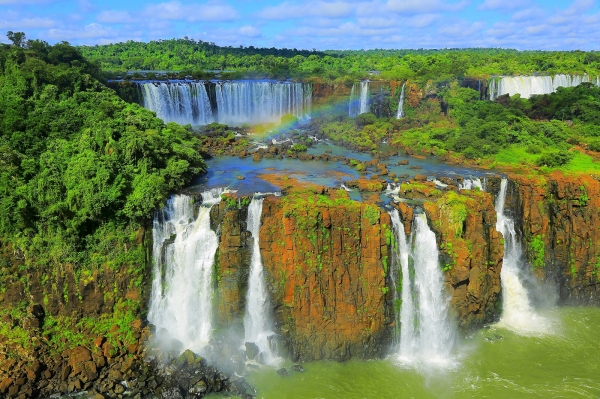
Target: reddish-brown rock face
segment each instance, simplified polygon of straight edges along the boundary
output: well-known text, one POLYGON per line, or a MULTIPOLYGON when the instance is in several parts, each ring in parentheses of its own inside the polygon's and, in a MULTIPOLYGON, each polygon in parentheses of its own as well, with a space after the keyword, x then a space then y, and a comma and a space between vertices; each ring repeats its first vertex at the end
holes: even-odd
POLYGON ((565 176, 559 173, 554 173, 544 178, 529 178, 519 175, 510 176, 511 182, 508 200, 518 225, 522 230, 524 249, 536 275, 549 283, 558 285, 561 300, 567 303, 580 304, 600 305, 600 182, 592 176, 565 176))
POLYGON ((280 331, 289 338, 294 358, 302 360, 325 359, 345 360, 351 357, 370 358, 383 355, 390 345, 390 320, 387 307, 388 298, 386 280, 389 248, 386 244, 384 230, 390 226, 389 216, 374 205, 362 204, 326 195, 314 193, 307 196, 268 198, 264 201, 260 242, 263 261, 276 308, 276 318, 280 331))
POLYGON ((229 327, 236 323, 240 323, 243 318, 251 253, 251 247, 250 234, 246 229, 247 207, 229 208, 225 201, 212 208, 211 215, 213 222, 213 229, 220 225, 220 241, 217 254, 216 265, 218 280, 218 287, 216 291, 216 321, 220 327, 229 327))
POLYGON ((500 292, 500 277, 503 255, 502 235, 496 231, 496 215, 491 194, 478 191, 464 190, 458 195, 452 192, 447 193, 436 201, 426 202, 424 208, 431 226, 436 235, 441 254, 440 262, 445 271, 446 286, 452 297, 451 304, 459 323, 459 328, 464 331, 482 326, 484 322, 491 322, 499 315, 495 306, 498 301, 500 292))

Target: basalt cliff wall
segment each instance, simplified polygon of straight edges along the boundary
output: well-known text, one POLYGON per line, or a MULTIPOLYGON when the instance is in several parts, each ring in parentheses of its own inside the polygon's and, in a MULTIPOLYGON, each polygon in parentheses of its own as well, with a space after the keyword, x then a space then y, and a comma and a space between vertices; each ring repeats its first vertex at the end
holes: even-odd
MULTIPOLYGON (((375 202, 352 202, 343 190, 312 187, 284 187, 283 196, 264 199, 260 235, 260 247, 281 351, 298 361, 385 357, 392 346, 395 323, 391 276, 393 236, 389 214, 375 202)), ((149 356, 142 344, 151 333, 144 319, 151 277, 149 232, 141 229, 120 245, 124 252, 137 251, 133 261, 116 270, 109 265, 90 274, 76 275, 66 264, 54 271, 28 268, 28 261, 7 246, 2 247, 3 288, 0 294, 2 308, 0 354, 0 393, 8 397, 35 397, 40 394, 88 389, 115 396, 123 392, 120 380, 148 379, 135 389, 138 393, 169 389, 176 383, 166 377, 154 378, 152 365, 141 360, 149 356)), ((541 282, 557 287, 560 303, 599 306, 600 238, 600 183, 597 177, 554 174, 542 178, 510 175, 506 207, 515 221, 529 266, 541 282)), ((495 228, 494 196, 499 190, 500 178, 489 178, 486 192, 458 189, 450 183, 444 191, 425 181, 402 184, 400 195, 412 201, 397 205, 409 235, 414 211, 424 211, 437 240, 452 311, 462 331, 470 331, 498 318, 500 313, 503 240, 495 228)), ((252 239, 246 227, 248 196, 238 201, 223 201, 212 210, 212 225, 221 238, 215 261, 215 320, 217 328, 241 328, 245 308, 252 239)), ((202 370, 206 391, 231 388, 226 376, 192 359, 202 370)))
MULTIPOLYGON (((385 356, 391 348, 395 321, 391 277, 393 238, 389 214, 376 204, 350 201, 344 191, 313 187, 308 189, 292 190, 282 197, 269 197, 264 200, 260 238, 261 253, 271 297, 277 332, 285 339, 288 354, 294 359, 303 361, 325 359, 373 358, 385 356)), ((408 195, 421 201, 441 248, 440 265, 445 268, 446 288, 452 299, 453 316, 458 319, 460 328, 465 331, 476 328, 499 317, 500 273, 503 254, 501 236, 495 229, 496 217, 491 194, 477 191, 463 191, 460 195, 451 190, 443 193, 425 184, 414 186, 408 195)), ((246 209, 228 208, 224 201, 215 212, 215 223, 221 223, 221 235, 216 268, 218 272, 218 298, 216 306, 220 327, 240 326, 244 313, 250 255, 250 234, 245 227, 246 209)), ((414 208, 399 204, 407 235, 410 231, 414 208)))
POLYGON ((517 227, 523 238, 525 252, 535 275, 542 281, 556 288, 559 302, 572 305, 600 305, 600 186, 599 177, 590 175, 566 176, 560 173, 554 173, 544 178, 528 178, 521 175, 510 175, 508 204, 514 215, 517 227))

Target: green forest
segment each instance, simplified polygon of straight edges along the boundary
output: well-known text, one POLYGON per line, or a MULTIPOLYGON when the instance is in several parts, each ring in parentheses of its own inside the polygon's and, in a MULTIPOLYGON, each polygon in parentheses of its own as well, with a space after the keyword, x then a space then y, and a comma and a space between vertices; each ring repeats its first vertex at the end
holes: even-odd
POLYGON ((519 51, 507 49, 487 49, 393 50, 308 51, 304 50, 244 47, 221 47, 211 43, 185 38, 154 41, 147 43, 130 41, 116 44, 79 47, 83 55, 93 61, 97 61, 110 78, 118 73, 145 70, 180 71, 187 75, 201 78, 211 75, 206 71, 230 71, 227 77, 263 77, 304 79, 317 78, 328 82, 360 79, 370 76, 369 71, 378 71, 382 73, 374 77, 386 80, 443 80, 453 77, 464 77, 486 78, 495 75, 509 75, 541 73, 546 74, 562 73, 600 75, 600 52, 566 51, 519 51))
MULTIPOLYGON (((496 74, 528 73, 532 71, 598 74, 600 57, 597 53, 574 52, 520 52, 496 49, 387 51, 333 51, 325 52, 244 48, 224 48, 187 39, 76 48, 65 42, 53 45, 10 32, 11 45, 0 45, 0 249, 4 254, 0 268, 0 290, 17 281, 28 282, 34 275, 43 287, 71 273, 76 276, 75 287, 62 287, 65 304, 82 281, 85 286, 99 270, 127 271, 133 285, 142 286, 148 254, 139 237, 170 193, 176 192, 208 168, 200 154, 205 139, 189 127, 165 122, 137 104, 126 102, 104 84, 111 73, 140 69, 195 71, 204 75, 206 70, 235 70, 243 75, 318 79, 347 85, 374 70, 381 71, 380 79, 409 80, 421 97, 405 107, 406 117, 395 119, 399 91, 389 97, 385 115, 364 114, 352 119, 343 114, 314 116, 310 127, 331 139, 369 151, 375 150, 385 138, 390 146, 438 155, 449 161, 485 164, 494 167, 536 167, 539 171, 600 172, 596 159, 600 148, 600 88, 588 83, 572 88, 559 88, 556 93, 528 98, 501 96, 495 101, 480 101, 478 91, 459 86, 459 78, 466 76, 484 77, 496 74)), ((77 344, 94 336, 80 331, 106 335, 115 323, 125 331, 142 303, 123 299, 125 287, 106 287, 105 295, 115 300, 114 313, 101 319, 49 318, 43 328, 55 345, 77 344)), ((28 337, 20 328, 1 327, 0 335, 26 347, 28 337)), ((23 317, 26 303, 22 307, 0 310, 0 316, 23 317)), ((227 127, 217 126, 235 145, 240 144, 227 127)), ((301 142, 291 152, 307 150, 301 142)))
MULTIPOLYGON (((144 278, 147 254, 139 239, 141 228, 147 226, 156 209, 160 208, 169 194, 187 184, 191 178, 206 170, 206 164, 197 150, 200 141, 186 129, 174 123, 166 124, 140 105, 126 103, 100 81, 100 70, 95 63, 86 60, 78 50, 64 42, 52 46, 40 40, 15 40, 14 45, 0 45, 0 252, 0 291, 5 292, 9 286, 21 282, 26 286, 38 284, 52 292, 57 290, 56 281, 63 281, 62 301, 67 304, 74 293, 94 279, 97 273, 127 271, 131 284, 139 286, 144 278), (75 281, 68 285, 68 276, 75 275, 75 281)), ((116 324, 127 330, 141 303, 125 300, 123 291, 129 287, 106 288, 105 298, 115 302, 115 313, 87 321, 87 329, 104 336, 116 324)), ((58 347, 79 344, 84 337, 74 325, 79 319, 47 317, 44 332, 58 347)), ((3 322, 0 333, 21 348, 29 348, 33 343, 22 329, 3 322)), ((27 300, 12 308, 5 306, 0 310, 0 316, 19 321, 26 314, 27 300)))

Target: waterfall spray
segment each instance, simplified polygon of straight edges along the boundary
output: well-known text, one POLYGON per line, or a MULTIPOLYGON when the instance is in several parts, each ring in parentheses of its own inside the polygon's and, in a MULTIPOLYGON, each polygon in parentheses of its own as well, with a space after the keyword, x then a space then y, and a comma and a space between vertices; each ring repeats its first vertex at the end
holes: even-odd
POLYGON ((399 119, 403 118, 405 116, 404 109, 405 89, 405 82, 402 86, 399 101, 397 115, 397 117, 395 118, 399 119))
POLYGON ((271 318, 271 310, 269 298, 264 277, 264 270, 260 251, 259 238, 263 202, 263 198, 258 198, 254 197, 250 204, 248 210, 247 226, 253 238, 253 245, 246 306, 246 313, 244 318, 245 342, 251 342, 255 343, 263 354, 264 360, 267 364, 273 364, 275 357, 270 348, 269 338, 273 333, 271 318))
POLYGON ((523 261, 522 249, 515 230, 514 221, 504 213, 507 190, 507 179, 503 178, 501 182, 501 188, 496 201, 495 207, 497 215, 496 230, 502 233, 504 240, 504 255, 501 273, 501 282, 503 302, 503 312, 499 325, 524 334, 545 332, 546 328, 545 320, 537 315, 531 306, 528 292, 522 280, 522 271, 519 266, 523 261))
POLYGON ((424 213, 416 215, 413 221, 413 231, 408 241, 397 210, 392 210, 390 214, 397 244, 394 250, 395 269, 400 268, 401 278, 392 277, 396 290, 401 289, 401 297, 399 317, 400 331, 399 358, 404 362, 434 363, 441 364, 447 363, 455 342, 456 328, 449 315, 449 297, 444 290, 444 278, 438 262, 439 253, 435 236, 429 227, 424 213))
POLYGON ((363 113, 369 112, 369 80, 365 81, 362 81, 358 84, 354 83, 351 90, 349 108, 349 117, 355 117, 363 113))
POLYGON ((185 348, 198 352, 209 342, 212 326, 213 266, 218 243, 217 235, 210 229, 210 211, 220 198, 220 194, 209 192, 202 194, 207 199, 198 210, 192 197, 184 195, 176 195, 170 198, 164 208, 155 215, 153 226, 153 243, 154 273, 148 319, 158 329, 164 328, 172 338, 179 340, 185 348), (198 216, 194 216, 197 209, 198 216))

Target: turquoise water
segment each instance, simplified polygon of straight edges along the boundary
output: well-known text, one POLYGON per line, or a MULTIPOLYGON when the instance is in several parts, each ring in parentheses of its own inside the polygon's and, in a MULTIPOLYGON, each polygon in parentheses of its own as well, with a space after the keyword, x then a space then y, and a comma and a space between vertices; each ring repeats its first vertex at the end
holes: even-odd
MULTIPOLYGON (((285 174, 302 182, 319 184, 330 187, 339 187, 342 182, 359 178, 360 174, 351 165, 345 165, 340 162, 310 161, 302 161, 297 159, 285 158, 280 160, 263 158, 260 162, 253 161, 252 157, 241 158, 225 156, 211 158, 206 161, 209 168, 207 174, 197 179, 189 189, 201 192, 207 188, 222 187, 227 186, 231 189, 235 189, 241 194, 250 194, 256 192, 268 192, 279 191, 279 189, 259 178, 259 174, 268 173, 285 174), (243 181, 237 178, 243 176, 243 181)), ((423 159, 401 155, 397 155, 385 160, 388 165, 388 170, 397 174, 412 177, 418 174, 424 174, 430 176, 483 176, 484 172, 459 166, 445 164, 437 159, 430 157, 423 159), (408 160, 410 165, 397 165, 398 161, 408 160), (417 166, 421 169, 410 169, 417 166)), ((308 153, 315 155, 323 154, 327 151, 334 155, 357 159, 364 162, 373 159, 372 155, 365 153, 354 152, 337 145, 321 142, 315 147, 309 149, 308 153)), ((359 200, 361 195, 355 195, 355 199, 359 200)))
POLYGON ((505 329, 494 327, 482 330, 463 340, 451 364, 444 367, 425 365, 415 367, 404 365, 392 357, 385 360, 338 362, 316 362, 304 364, 305 372, 292 372, 284 377, 277 375, 273 369, 261 369, 246 377, 258 390, 258 398, 271 399, 304 399, 315 398, 338 399, 387 398, 600 398, 600 308, 560 308, 547 311, 543 315, 552 325, 551 332, 537 336, 522 336, 505 329))

